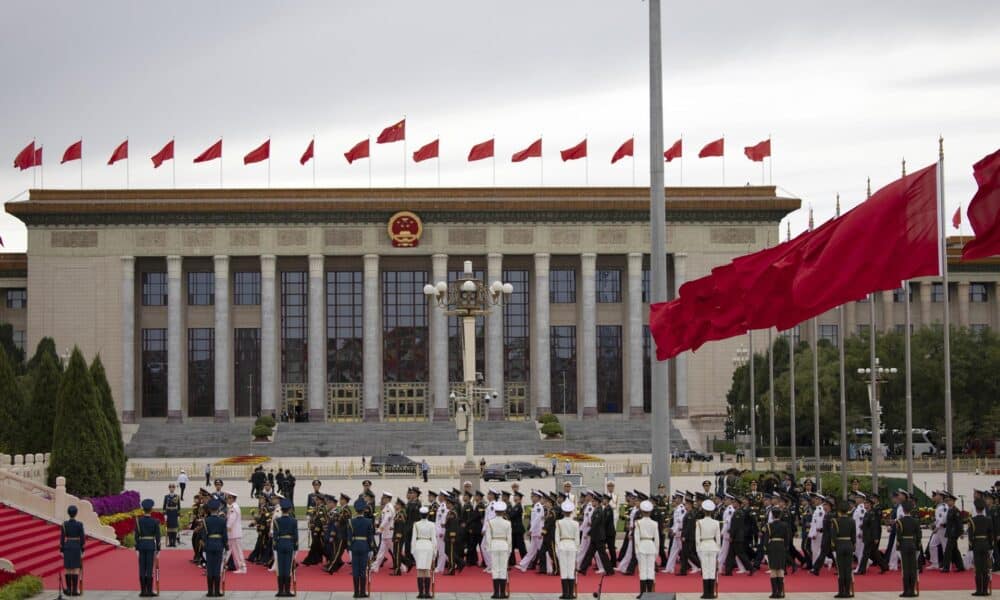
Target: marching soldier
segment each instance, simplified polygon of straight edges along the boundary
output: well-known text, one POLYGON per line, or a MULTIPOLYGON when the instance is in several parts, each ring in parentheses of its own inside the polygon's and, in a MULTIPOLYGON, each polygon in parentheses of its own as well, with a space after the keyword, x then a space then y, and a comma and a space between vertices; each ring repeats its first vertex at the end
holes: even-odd
POLYGON ((298 529, 297 520, 288 514, 293 508, 291 500, 281 498, 280 505, 283 515, 275 520, 273 530, 274 545, 277 557, 276 561, 278 589, 277 596, 282 597, 294 596, 291 591, 294 555, 298 547, 298 529))
POLYGON ((420 508, 421 508, 420 498, 421 490, 417 487, 413 486, 407 489, 405 511, 406 518, 404 531, 403 564, 412 569, 414 565, 414 559, 412 549, 412 531, 414 526, 421 518, 420 508))
POLYGON ((154 589, 154 565, 156 556, 160 549, 161 540, 160 535, 160 526, 158 521, 150 516, 155 502, 151 499, 144 499, 141 504, 144 514, 136 520, 135 539, 135 546, 138 553, 140 582, 140 596, 146 597, 155 596, 154 589))
POLYGON ((575 507, 572 501, 567 499, 562 505, 563 517, 556 524, 557 553, 562 586, 561 600, 570 600, 577 597, 575 588, 576 582, 577 555, 579 548, 579 525, 573 518, 573 511, 575 507))
MULTIPOLYGON (((770 598, 784 598, 784 579, 787 563, 792 561, 787 550, 792 535, 785 509, 779 508, 775 519, 766 525, 766 537, 767 541, 766 548, 767 561, 770 572, 771 590, 770 598)), ((778 497, 783 499, 783 495, 778 497)))
POLYGON ((208 512, 207 503, 210 499, 209 493, 202 487, 194 498, 193 507, 191 514, 190 528, 192 531, 192 541, 193 557, 191 562, 197 565, 203 565, 204 561, 203 553, 205 537, 204 536, 204 519, 208 512))
MULTIPOLYGON (((821 512, 821 518, 819 526, 816 530, 816 535, 819 542, 816 553, 812 555, 813 565, 812 574, 818 576, 821 569, 829 558, 833 555, 835 547, 833 537, 834 506, 835 502, 830 498, 824 498, 816 493, 812 495, 820 500, 818 507, 821 512)), ((814 512, 813 518, 816 519, 816 513, 814 512)))
POLYGON ((511 496, 511 501, 509 504, 508 515, 512 528, 512 532, 513 546, 511 551, 510 566, 514 566, 518 562, 515 562, 515 549, 517 552, 517 560, 523 560, 527 553, 527 549, 525 543, 525 529, 523 515, 523 506, 522 504, 523 496, 520 491, 515 491, 511 496))
POLYGON ((942 491, 936 490, 932 492, 932 498, 936 504, 935 509, 935 514, 929 544, 930 563, 932 568, 946 569, 944 548, 946 547, 946 540, 945 531, 948 512, 948 506, 946 502, 942 491))
POLYGON ((680 553, 681 543, 681 533, 684 515, 686 511, 685 505, 683 501, 684 495, 682 492, 678 491, 672 495, 673 509, 671 514, 670 523, 668 559, 661 572, 673 574, 677 559, 680 553))
POLYGON ((922 545, 922 534, 919 521, 909 514, 913 507, 913 503, 907 499, 900 503, 900 517, 896 520, 897 540, 902 571, 902 582, 903 590, 902 597, 915 597, 919 595, 918 586, 918 558, 922 545))
POLYGON ((445 500, 448 510, 444 526, 444 545, 446 557, 446 571, 448 575, 454 575, 457 569, 460 573, 464 568, 464 554, 460 545, 463 526, 457 507, 458 502, 455 495, 446 495, 445 500))
POLYGON ((958 548, 957 543, 963 532, 960 510, 955 505, 956 497, 948 491, 942 491, 941 493, 944 498, 948 508, 945 524, 945 559, 941 567, 941 572, 948 572, 953 565, 956 571, 961 572, 965 570, 965 566, 958 548))
POLYGON ((992 542, 995 536, 991 517, 987 515, 987 507, 984 498, 979 498, 974 501, 976 513, 969 521, 968 530, 969 540, 972 551, 975 570, 976 591, 972 596, 991 596, 991 558, 992 542))
POLYGON ((418 598, 433 598, 432 579, 432 570, 434 566, 434 555, 437 544, 437 537, 436 526, 429 518, 429 511, 427 507, 420 507, 417 514, 423 517, 414 524, 411 533, 411 547, 417 572, 418 598))
POLYGON ((446 524, 454 508, 453 502, 449 502, 449 491, 441 489, 438 494, 438 507, 435 520, 436 540, 436 559, 435 573, 443 573, 448 567, 448 555, 446 545, 446 524))
POLYGON ((882 530, 881 519, 876 505, 877 497, 870 495, 863 498, 864 509, 865 513, 862 523, 862 532, 861 537, 863 544, 863 550, 858 565, 857 574, 866 574, 869 562, 878 565, 882 574, 889 570, 885 556, 881 554, 879 548, 882 530))
POLYGON ((555 526, 558 519, 556 507, 557 496, 554 493, 543 495, 543 505, 545 509, 542 533, 542 554, 541 563, 539 567, 540 572, 556 576, 559 572, 559 566, 556 551, 555 526))
MULTIPOLYGON (((737 505, 734 509, 731 519, 729 531, 730 537, 730 544, 726 567, 726 575, 731 575, 737 561, 743 565, 748 575, 752 575, 755 570, 750 558, 748 540, 750 540, 754 516, 749 508, 737 505)), ((738 498, 737 502, 743 500, 738 498)))
POLYGON ((272 525, 271 520, 273 512, 270 499, 266 493, 262 493, 258 498, 258 507, 253 513, 254 526, 257 533, 257 539, 253 550, 247 560, 252 563, 257 564, 267 564, 271 559, 273 549, 271 533, 272 525))
POLYGON ((167 547, 176 547, 177 543, 181 502, 180 498, 175 492, 175 484, 171 482, 168 486, 169 493, 164 497, 163 506, 163 512, 165 516, 168 540, 167 547))
POLYGON ((607 546, 605 541, 607 516, 604 506, 608 498, 599 492, 594 492, 590 497, 592 508, 589 539, 590 543, 583 555, 578 570, 579 574, 586 574, 592 560, 597 557, 596 571, 600 574, 610 574, 614 572, 607 554, 607 546))
POLYGON ((346 493, 341 493, 339 497, 339 505, 333 520, 334 521, 333 528, 335 532, 335 539, 331 556, 331 560, 325 569, 328 573, 332 574, 338 571, 344 565, 343 555, 350 545, 349 525, 352 516, 349 503, 351 499, 346 493))
POLYGON ((207 505, 209 515, 204 518, 206 571, 208 590, 207 597, 223 597, 221 590, 221 573, 223 566, 223 554, 228 546, 228 539, 226 518, 219 514, 223 505, 214 498, 207 505))
POLYGON ((616 568, 617 571, 628 575, 633 574, 635 569, 633 562, 635 558, 634 528, 640 512, 638 507, 640 500, 634 491, 628 491, 625 496, 629 509, 626 519, 625 537, 619 558, 619 562, 616 568))
POLYGON ((853 519, 846 514, 847 510, 846 505, 841 505, 838 517, 831 522, 832 530, 831 535, 834 544, 838 575, 838 593, 835 597, 842 598, 854 597, 852 567, 854 550, 856 539, 855 525, 853 519))
POLYGON ((406 510, 406 504, 402 498, 397 498, 395 503, 394 520, 392 531, 392 551, 393 565, 391 574, 397 576, 404 572, 408 569, 404 564, 404 538, 407 532, 406 521, 407 517, 406 510))
POLYGON ((380 513, 376 527, 378 546, 377 552, 371 568, 371 573, 377 573, 382 564, 386 558, 392 543, 395 513, 392 503, 393 495, 388 492, 383 492, 380 501, 380 513))
POLYGON ((684 502, 686 511, 684 517, 681 532, 681 545, 680 558, 681 562, 680 575, 687 575, 690 569, 695 573, 699 572, 702 566, 696 552, 696 524, 698 519, 698 515, 694 510, 694 497, 690 495, 685 495, 684 502))
POLYGON ((217 500, 221 505, 225 503, 225 493, 223 489, 224 483, 221 478, 216 478, 213 482, 214 490, 210 493, 211 498, 217 500))
POLYGON ((490 565, 494 590, 492 598, 497 599, 509 598, 508 575, 508 557, 512 544, 512 536, 510 523, 506 518, 506 504, 501 501, 496 501, 492 507, 492 511, 495 516, 487 523, 484 537, 486 546, 491 555, 490 565))
POLYGON ((374 526, 371 518, 365 514, 371 509, 365 499, 359 498, 354 505, 356 514, 350 521, 349 525, 350 547, 352 566, 352 572, 354 588, 354 598, 368 598, 368 572, 370 557, 374 543, 374 526))
MULTIPOLYGON (((63 522, 60 532, 59 550, 63 557, 63 563, 65 586, 64 593, 68 596, 81 596, 82 590, 79 584, 85 543, 85 532, 83 524, 75 519, 78 509, 74 504, 66 508, 69 519, 63 522)), ((151 505, 153 501, 148 501, 151 505)), ((140 569, 142 564, 140 559, 140 569)))
POLYGON ((322 483, 318 480, 313 480, 312 485, 314 491, 307 496, 307 524, 310 535, 310 545, 308 554, 301 564, 309 566, 322 563, 324 555, 324 538, 328 517, 324 495, 319 490, 322 483))

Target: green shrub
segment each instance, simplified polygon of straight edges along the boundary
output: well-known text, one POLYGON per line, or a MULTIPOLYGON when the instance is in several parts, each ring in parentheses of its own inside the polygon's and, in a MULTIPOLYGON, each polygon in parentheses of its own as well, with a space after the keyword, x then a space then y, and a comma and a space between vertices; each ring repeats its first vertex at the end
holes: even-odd
POLYGON ((555 414, 549 413, 541 415, 538 419, 538 421, 543 424, 560 423, 558 418, 555 414))
POLYGON ((546 422, 541 428, 541 433, 548 437, 555 436, 563 434, 563 428, 561 424, 557 422, 546 422))
POLYGON ((114 490, 124 489, 124 483, 126 464, 126 460, 123 439, 121 433, 121 426, 115 406, 110 387, 106 377, 106 373, 99 355, 96 355, 92 361, 89 372, 93 381, 99 405, 105 417, 105 425, 110 446, 113 454, 112 458, 115 470, 108 473, 109 485, 114 490))
POLYGON ((255 422, 255 426, 263 425, 269 428, 275 428, 276 422, 274 418, 268 415, 264 415, 257 418, 255 422))
POLYGON ((24 575, 0 588, 0 600, 22 600, 40 594, 43 590, 42 580, 36 576, 30 575, 24 575))
POLYGON ((130 549, 135 547, 135 535, 133 531, 124 537, 122 541, 122 546, 126 548, 130 548, 130 549))
POLYGON ((255 425, 252 430, 252 435, 256 438, 266 437, 270 437, 273 430, 265 425, 255 425))

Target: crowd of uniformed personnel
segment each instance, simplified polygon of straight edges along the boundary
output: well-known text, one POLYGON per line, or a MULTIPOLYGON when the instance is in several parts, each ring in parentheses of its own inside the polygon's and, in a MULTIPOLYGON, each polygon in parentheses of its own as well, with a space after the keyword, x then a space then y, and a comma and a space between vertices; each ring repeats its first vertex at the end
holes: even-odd
MULTIPOLYGON (((508 568, 560 576, 564 599, 576 597, 576 575, 592 570, 603 576, 639 574, 640 592, 654 591, 655 572, 681 575, 702 572, 704 598, 717 598, 719 575, 753 574, 766 563, 771 579, 771 598, 785 597, 784 574, 802 567, 818 577, 824 566, 837 569, 838 597, 853 597, 853 577, 876 565, 880 571, 902 570, 903 597, 919 596, 919 574, 925 568, 976 571, 976 595, 991 594, 990 572, 1000 569, 1000 483, 992 490, 974 490, 974 512, 964 519, 949 491, 934 491, 935 513, 927 545, 909 492, 901 489, 892 494, 887 547, 880 544, 885 528, 879 498, 862 492, 856 480, 845 502, 818 493, 807 479, 800 488, 788 479, 780 483, 751 481, 745 494, 731 494, 732 480, 722 477, 715 484, 705 480, 702 491, 667 494, 662 486, 653 496, 637 490, 625 492, 621 503, 611 481, 604 490, 574 490, 567 482, 561 492, 530 491, 528 515, 518 483, 509 490, 476 490, 469 481, 459 488, 426 491, 410 486, 403 499, 385 491, 377 496, 366 479, 358 496, 325 494, 316 479, 306 505, 307 552, 303 566, 318 565, 332 575, 350 561, 356 598, 368 597, 373 575, 384 568, 394 577, 416 569, 420 598, 433 598, 433 578, 481 566, 494 577, 494 598, 509 597, 508 568), (957 543, 963 534, 969 537, 969 553, 961 556, 957 543), (617 536, 619 523, 625 531, 621 540, 617 536)), ((247 560, 277 572, 279 596, 294 596, 295 552, 299 547, 298 526, 291 501, 264 483, 252 516, 258 539, 247 560)), ((195 563, 206 569, 208 596, 223 596, 230 547, 227 532, 227 513, 232 511, 235 495, 225 492, 219 479, 213 491, 199 489, 189 521, 195 563)), ((141 596, 155 595, 159 576, 155 558, 160 549, 160 525, 148 516, 154 501, 141 503, 147 516, 136 520, 141 596)), ((61 547, 65 558, 66 594, 78 594, 84 535, 72 512, 64 526, 61 547)), ((163 501, 168 547, 176 546, 181 503, 172 486, 163 501)))

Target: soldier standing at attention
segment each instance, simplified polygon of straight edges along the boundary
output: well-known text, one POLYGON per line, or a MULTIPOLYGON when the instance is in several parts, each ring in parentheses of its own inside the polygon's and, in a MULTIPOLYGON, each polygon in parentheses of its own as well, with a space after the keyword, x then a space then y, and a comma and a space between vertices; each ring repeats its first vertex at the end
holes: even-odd
POLYGON ((79 580, 82 567, 82 561, 85 543, 85 533, 83 525, 75 519, 78 510, 75 505, 71 505, 66 509, 69 519, 63 522, 60 532, 59 552, 63 555, 65 586, 64 593, 68 596, 80 596, 79 580))
POLYGON ((979 497, 974 502, 976 514, 969 520, 968 531, 969 540, 973 555, 973 561, 975 569, 976 591, 972 596, 991 596, 991 552, 992 541, 995 535, 993 528, 992 519, 987 513, 986 501, 979 497))
POLYGON ((223 554, 228 545, 227 528, 226 518, 219 514, 223 505, 217 500, 213 498, 208 504, 209 515, 204 519, 205 539, 206 572, 208 588, 207 597, 221 597, 221 571, 223 567, 223 554))
MULTIPOLYGON (((770 571, 771 591, 769 598, 784 598, 784 579, 787 563, 791 561, 788 550, 790 538, 792 534, 785 508, 780 508, 776 512, 775 519, 766 525, 766 551, 768 567, 770 571)), ((784 500, 784 496, 779 494, 779 498, 784 500)))
POLYGON ((283 515, 275 520, 273 536, 277 558, 276 562, 278 587, 277 597, 292 597, 291 588, 294 555, 298 547, 298 529, 297 520, 289 514, 293 507, 291 501, 287 499, 281 499, 280 506, 283 515))
POLYGON ((431 583, 431 572, 434 565, 434 555, 437 544, 437 538, 436 525, 429 520, 429 510, 425 507, 419 507, 418 512, 423 518, 414 523, 411 533, 411 538, 410 546, 412 550, 417 574, 418 593, 417 598, 433 598, 433 593, 431 583))
POLYGON ((179 516, 181 505, 181 499, 175 492, 175 486, 172 482, 168 487, 169 493, 164 497, 163 506, 163 511, 165 516, 168 540, 167 547, 176 547, 179 527, 179 516))
POLYGON ((556 524, 556 549, 561 577, 562 589, 561 600, 568 600, 576 598, 575 584, 577 563, 577 555, 579 548, 579 525, 573 517, 574 503, 567 499, 562 505, 563 517, 556 524))
POLYGON ((406 519, 404 531, 403 564, 412 569, 414 565, 414 559, 412 551, 412 530, 414 526, 421 518, 420 510, 421 504, 419 498, 422 491, 417 487, 409 487, 406 492, 406 500, 405 511, 406 519))
POLYGON ((838 594, 834 597, 841 598, 854 597, 853 584, 853 573, 852 569, 853 557, 856 541, 855 525, 852 517, 848 516, 846 504, 840 504, 838 517, 832 521, 832 535, 835 551, 838 574, 838 594))
POLYGON ((140 596, 147 597, 156 595, 153 590, 154 576, 153 571, 156 554, 160 549, 160 529, 159 522, 150 516, 155 502, 151 499, 144 499, 141 504, 144 514, 137 518, 134 537, 139 562, 140 596))
POLYGON ((909 514, 913 507, 913 503, 907 499, 900 502, 900 516, 896 521, 897 541, 902 571, 902 580, 903 592, 900 597, 915 597, 919 595, 918 586, 918 556, 922 546, 922 534, 919 521, 909 514))
POLYGON ((349 534, 354 590, 354 598, 364 598, 368 597, 367 585, 369 560, 374 544, 374 527, 371 517, 365 514, 369 510, 369 506, 364 499, 360 498, 354 502, 355 515, 349 523, 349 534))
POLYGON ((509 554, 512 544, 512 536, 510 523, 506 518, 506 504, 501 501, 496 501, 491 508, 494 516, 486 525, 484 544, 491 556, 490 561, 494 592, 491 598, 500 599, 509 598, 508 577, 508 562, 509 554))
MULTIPOLYGON (((717 597, 718 593, 717 579, 718 565, 718 553, 720 549, 721 535, 719 522, 715 518, 713 514, 716 508, 715 503, 707 498, 701 505, 705 516, 697 521, 695 534, 699 559, 702 565, 703 591, 701 598, 711 599, 717 597)), ((647 591, 654 591, 651 581, 647 591)))

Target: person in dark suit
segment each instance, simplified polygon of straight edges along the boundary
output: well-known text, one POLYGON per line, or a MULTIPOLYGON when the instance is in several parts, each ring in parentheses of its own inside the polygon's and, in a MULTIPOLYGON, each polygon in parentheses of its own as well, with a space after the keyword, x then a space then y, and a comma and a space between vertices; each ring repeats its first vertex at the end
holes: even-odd
POLYGON ((969 540, 973 555, 973 560, 975 571, 976 591, 972 596, 986 596, 991 595, 991 558, 992 542, 995 536, 992 519, 987 513, 986 503, 981 497, 973 502, 977 514, 969 520, 968 531, 969 540))
POLYGON ((144 514, 136 519, 136 526, 134 535, 136 548, 138 555, 140 586, 140 592, 139 596, 144 597, 155 596, 154 589, 154 567, 156 555, 161 549, 160 523, 150 515, 155 504, 152 499, 144 499, 141 504, 144 514))
POLYGON ((225 517, 220 514, 223 505, 216 498, 208 502, 208 515, 204 520, 205 537, 204 550, 206 559, 207 597, 223 597, 221 590, 221 574, 224 552, 228 545, 227 523, 225 517))
POLYGON ((355 515, 349 523, 349 535, 352 564, 352 572, 354 587, 354 598, 368 598, 368 572, 370 557, 374 543, 374 525, 370 514, 366 514, 369 510, 369 505, 362 499, 358 499, 354 504, 355 515))
POLYGON ((680 556, 681 564, 680 575, 687 575, 691 566, 695 567, 695 572, 699 571, 701 567, 701 563, 696 551, 696 542, 695 538, 697 522, 701 517, 694 509, 694 498, 691 496, 685 496, 685 503, 686 511, 683 521, 681 536, 682 536, 680 556))
POLYGON ((857 570, 857 574, 865 574, 870 561, 880 568, 880 573, 888 572, 888 566, 886 558, 879 550, 882 530, 881 517, 877 508, 877 498, 873 493, 864 498, 865 512, 862 522, 861 530, 863 545, 863 549, 857 570))
POLYGON ((854 519, 847 514, 847 504, 842 501, 838 507, 838 517, 831 521, 831 536, 835 553, 838 573, 838 592, 835 598, 849 598, 854 596, 853 583, 853 574, 852 570, 856 539, 856 529, 854 519))
POLYGON ((789 561, 788 546, 791 531, 783 509, 778 509, 778 513, 773 521, 765 525, 766 541, 766 552, 768 567, 770 571, 771 591, 770 598, 784 598, 784 578, 786 566, 789 561))
POLYGON ((66 509, 69 519, 63 522, 60 532, 59 550, 63 557, 63 562, 65 585, 64 594, 68 596, 76 596, 81 595, 81 589, 79 585, 85 542, 85 533, 83 524, 75 519, 78 511, 76 505, 71 505, 66 509))
MULTIPOLYGON (((515 566, 515 550, 519 553, 517 561, 522 560, 527 553, 527 549, 524 541, 525 531, 523 516, 523 507, 522 503, 523 495, 519 492, 515 492, 511 498, 504 499, 508 506, 507 514, 511 523, 512 537, 513 543, 510 554, 509 566, 515 566)), ((508 494, 503 492, 505 496, 508 494)))
POLYGON ((963 532, 961 514, 959 510, 955 505, 956 497, 949 491, 941 492, 945 499, 948 509, 945 524, 945 537, 946 539, 944 557, 944 561, 941 567, 941 572, 949 572, 950 567, 954 566, 955 570, 961 572, 965 570, 964 563, 960 554, 957 543, 963 532))
POLYGON ((902 574, 902 580, 903 592, 900 597, 915 597, 919 595, 918 586, 918 556, 922 547, 922 534, 919 521, 908 513, 915 507, 912 501, 904 500, 901 504, 901 515, 895 523, 897 533, 896 540, 898 544, 902 574))
POLYGON ((168 487, 169 491, 164 497, 163 504, 163 512, 165 517, 168 541, 167 543, 168 547, 176 547, 177 543, 179 526, 179 519, 181 504, 181 499, 175 492, 175 486, 172 482, 168 487))
POLYGON ((292 596, 291 587, 294 556, 299 544, 297 520, 289 514, 293 507, 291 501, 287 499, 281 499, 280 505, 283 515, 274 521, 273 534, 275 549, 277 557, 276 565, 277 571, 278 597, 287 597, 292 596))
POLYGON ((753 516, 748 507, 737 506, 730 522, 730 531, 731 547, 725 562, 725 575, 731 576, 737 560, 748 570, 748 575, 752 575, 755 569, 749 554, 749 542, 753 516))

